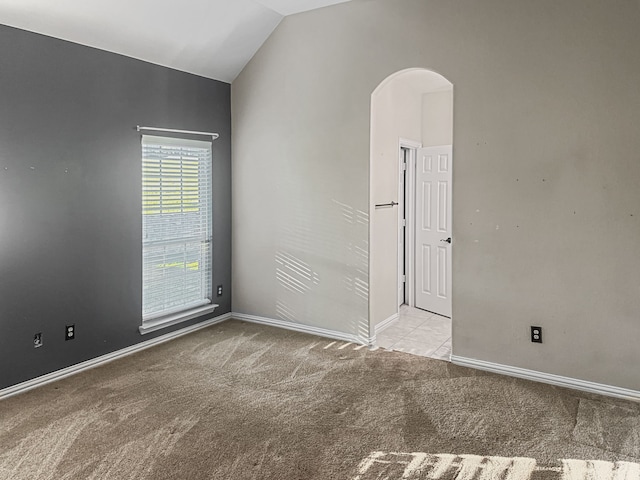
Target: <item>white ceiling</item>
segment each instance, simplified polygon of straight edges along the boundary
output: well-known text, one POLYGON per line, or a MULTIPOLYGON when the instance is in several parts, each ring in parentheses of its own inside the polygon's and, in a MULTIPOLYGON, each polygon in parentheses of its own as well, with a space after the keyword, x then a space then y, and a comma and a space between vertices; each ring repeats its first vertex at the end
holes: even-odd
POLYGON ((180 2, 163 0, 0 0, 0 24, 7 25, 90 46, 222 81, 231 83, 285 16, 350 0, 184 0, 180 2))

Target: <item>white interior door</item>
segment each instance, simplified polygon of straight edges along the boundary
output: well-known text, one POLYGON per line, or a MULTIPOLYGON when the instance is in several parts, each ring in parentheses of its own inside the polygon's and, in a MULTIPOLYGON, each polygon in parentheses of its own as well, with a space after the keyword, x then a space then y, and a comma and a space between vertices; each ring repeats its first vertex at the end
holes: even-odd
POLYGON ((451 195, 452 177, 452 145, 418 148, 416 171, 415 248, 415 306, 451 318, 451 300, 452 281, 451 277, 452 261, 451 195))

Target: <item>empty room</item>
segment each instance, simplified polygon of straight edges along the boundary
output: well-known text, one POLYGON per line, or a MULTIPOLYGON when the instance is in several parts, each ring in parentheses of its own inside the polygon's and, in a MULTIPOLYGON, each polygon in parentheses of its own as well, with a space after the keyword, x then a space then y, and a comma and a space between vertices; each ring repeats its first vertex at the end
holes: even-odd
POLYGON ((91 1, 0 0, 0 479, 180 479, 639 480, 640 473, 640 7, 638 0, 285 0, 91 1))

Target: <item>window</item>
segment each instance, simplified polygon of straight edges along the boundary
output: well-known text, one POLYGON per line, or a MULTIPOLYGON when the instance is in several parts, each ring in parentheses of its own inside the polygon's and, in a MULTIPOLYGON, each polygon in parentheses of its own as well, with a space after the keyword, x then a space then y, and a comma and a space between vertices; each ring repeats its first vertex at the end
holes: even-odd
POLYGON ((212 292, 211 197, 211 167, 212 161, 211 142, 147 135, 142 135, 142 242, 143 258, 142 333, 173 324, 212 310, 211 306, 212 292))

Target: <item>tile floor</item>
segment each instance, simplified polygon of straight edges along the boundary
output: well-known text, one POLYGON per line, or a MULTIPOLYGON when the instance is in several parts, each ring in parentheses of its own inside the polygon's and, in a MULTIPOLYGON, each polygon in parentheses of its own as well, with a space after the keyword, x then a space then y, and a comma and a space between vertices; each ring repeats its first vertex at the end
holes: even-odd
POLYGON ((450 361, 451 351, 451 319, 402 304, 400 308, 400 318, 386 329, 376 334, 376 343, 378 347, 390 350, 395 350, 422 356, 450 361))

